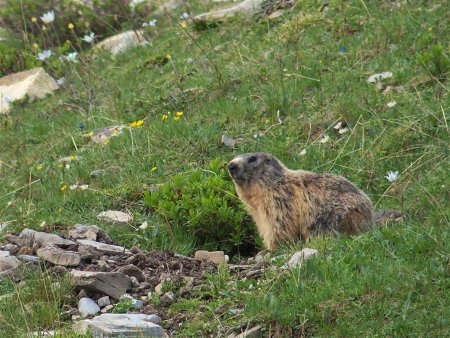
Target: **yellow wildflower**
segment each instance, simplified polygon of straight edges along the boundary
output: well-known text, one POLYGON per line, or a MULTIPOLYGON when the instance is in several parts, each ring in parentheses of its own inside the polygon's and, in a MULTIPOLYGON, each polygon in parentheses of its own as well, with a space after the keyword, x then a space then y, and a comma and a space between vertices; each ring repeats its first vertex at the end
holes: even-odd
POLYGON ((74 29, 74 24, 73 23, 69 23, 68 26, 69 29, 72 30, 74 29))
POLYGON ((183 112, 178 112, 174 115, 176 115, 176 117, 180 117, 183 116, 183 112))
POLYGON ((113 134, 115 135, 119 134, 119 130, 117 128, 113 130, 113 134))
POLYGON ((43 166, 42 165, 38 165, 37 167, 36 165, 36 170, 42 170, 43 168, 43 166))
POLYGON ((157 170, 157 167, 155 166, 151 168, 151 172, 153 172, 157 170))
POLYGON ((32 17, 31 20, 34 24, 35 23, 37 22, 37 18, 36 17, 32 17))
POLYGON ((93 130, 92 132, 91 130, 88 134, 89 137, 92 137, 94 134, 93 130))
POLYGON ((186 28, 187 26, 187 22, 183 20, 183 21, 180 22, 180 26, 183 28, 186 28))
POLYGON ((171 60, 172 58, 170 54, 166 54, 166 58, 167 60, 171 60))
POLYGON ((42 31, 46 31, 47 29, 45 25, 42 26, 42 31))
POLYGON ((64 167, 63 163, 60 163, 56 166, 61 169, 64 167))
POLYGON ((174 121, 178 121, 181 117, 177 116, 174 116, 174 119, 173 117, 174 121))
POLYGON ((433 28, 431 27, 429 27, 428 30, 428 32, 432 32, 433 28))
POLYGON ((139 120, 134 122, 133 122, 128 125, 131 127, 138 127, 142 125, 143 125, 144 121, 145 120, 139 120))
POLYGON ((34 43, 33 46, 34 49, 38 49, 39 47, 37 43, 34 43))
POLYGON ((73 161, 77 158, 73 155, 69 155, 71 156, 69 157, 70 161, 73 161))
POLYGON ((161 118, 162 121, 164 121, 168 119, 168 114, 163 114, 161 118))
POLYGON ((65 184, 59 189, 63 192, 66 191, 68 187, 67 184, 65 184))

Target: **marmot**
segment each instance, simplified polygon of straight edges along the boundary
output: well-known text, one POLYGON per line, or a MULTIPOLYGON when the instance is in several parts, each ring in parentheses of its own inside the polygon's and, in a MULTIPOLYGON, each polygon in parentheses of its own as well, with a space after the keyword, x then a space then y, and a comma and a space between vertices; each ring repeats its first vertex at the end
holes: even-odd
POLYGON ((263 153, 248 153, 235 157, 228 165, 228 169, 235 185, 238 196, 243 202, 252 216, 257 226, 266 248, 273 251, 281 241, 306 240, 310 235, 329 232, 333 230, 348 234, 355 234, 370 227, 373 222, 373 216, 372 202, 368 196, 345 178, 341 176, 332 174, 321 174, 300 170, 290 170, 274 156, 263 153))

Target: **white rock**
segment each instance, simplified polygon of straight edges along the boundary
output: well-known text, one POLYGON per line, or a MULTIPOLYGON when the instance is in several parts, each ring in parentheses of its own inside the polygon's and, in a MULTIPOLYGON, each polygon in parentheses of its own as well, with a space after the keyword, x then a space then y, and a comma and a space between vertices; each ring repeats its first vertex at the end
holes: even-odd
POLYGON ((106 296, 99 298, 97 301, 98 306, 101 308, 105 307, 106 306, 111 304, 110 299, 110 297, 109 296, 106 296))
POLYGON ((116 224, 127 224, 133 220, 133 217, 129 214, 124 212, 112 210, 108 210, 97 215, 97 219, 106 222, 116 224))
POLYGON ((124 51, 132 47, 142 45, 146 43, 146 40, 143 35, 142 31, 135 31, 131 30, 113 36, 106 39, 97 44, 96 44, 95 48, 111 51, 110 52, 114 55, 124 51))
POLYGON ((199 250, 195 252, 195 259, 208 261, 213 263, 218 264, 222 262, 226 263, 225 255, 223 251, 213 251, 199 250))
POLYGON ((116 299, 125 294, 127 290, 132 287, 131 279, 127 276, 118 272, 93 272, 89 271, 71 270, 70 276, 76 288, 88 290, 94 293, 98 293, 107 295, 116 299))
POLYGON ((79 334, 85 334, 89 331, 92 333, 93 337, 153 337, 157 338, 162 337, 168 337, 162 328, 157 323, 159 323, 161 319, 155 315, 139 314, 110 314, 108 313, 89 319, 84 320, 74 323, 72 327, 75 332, 79 334))
POLYGON ((305 248, 300 251, 295 253, 294 253, 288 262, 287 265, 292 268, 292 267, 301 266, 303 262, 312 257, 319 254, 318 250, 315 249, 305 248))
POLYGON ((68 251, 52 246, 48 246, 50 247, 46 247, 38 249, 36 253, 38 257, 52 263, 56 265, 67 266, 75 266, 79 265, 81 261, 81 255, 77 252, 72 251, 68 251))
POLYGON ((80 313, 82 317, 86 317, 90 315, 94 315, 100 311, 100 307, 98 306, 96 302, 89 298, 84 297, 80 299, 78 306, 78 310, 80 313))
POLYGON ((371 75, 368 79, 367 81, 370 83, 376 83, 381 81, 385 79, 392 78, 393 74, 392 72, 388 71, 384 72, 371 75))
POLYGON ((234 16, 239 13, 244 13, 250 15, 257 13, 261 8, 263 0, 245 0, 231 7, 217 10, 210 12, 201 14, 193 18, 194 22, 200 23, 210 21, 219 21, 226 18, 234 16))
POLYGON ((13 74, 0 78, 0 114, 6 114, 10 109, 10 101, 23 99, 27 94, 31 102, 32 101, 37 98, 42 98, 47 94, 52 92, 59 88, 55 80, 51 76, 47 74, 43 68, 41 67, 13 74))
POLYGON ((132 305, 135 309, 139 309, 142 308, 143 304, 144 305, 142 300, 132 299, 132 305))
POLYGON ((4 251, 0 250, 0 258, 6 257, 10 256, 10 252, 8 251, 4 251))

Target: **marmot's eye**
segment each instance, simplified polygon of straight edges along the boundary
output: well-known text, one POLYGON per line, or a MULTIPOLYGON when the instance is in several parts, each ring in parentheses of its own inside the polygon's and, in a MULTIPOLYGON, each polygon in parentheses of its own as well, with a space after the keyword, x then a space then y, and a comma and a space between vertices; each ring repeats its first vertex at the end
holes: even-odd
POLYGON ((250 158, 249 156, 248 163, 251 163, 256 162, 257 158, 256 156, 251 156, 250 158))

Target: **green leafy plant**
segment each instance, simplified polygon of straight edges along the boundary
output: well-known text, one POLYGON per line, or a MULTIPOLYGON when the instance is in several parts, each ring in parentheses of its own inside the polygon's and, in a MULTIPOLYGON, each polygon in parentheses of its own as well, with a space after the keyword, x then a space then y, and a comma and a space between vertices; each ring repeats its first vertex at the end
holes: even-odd
POLYGON ((173 232, 182 232, 194 235, 197 245, 206 249, 213 250, 220 249, 232 254, 242 250, 254 249, 255 228, 234 193, 234 188, 229 178, 223 160, 214 160, 204 169, 196 169, 173 176, 169 181, 156 190, 145 193, 144 202, 166 227, 173 229, 173 232))

